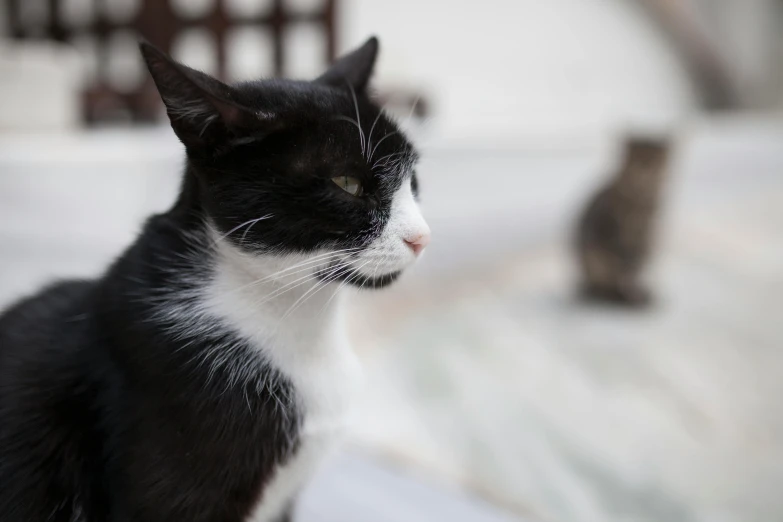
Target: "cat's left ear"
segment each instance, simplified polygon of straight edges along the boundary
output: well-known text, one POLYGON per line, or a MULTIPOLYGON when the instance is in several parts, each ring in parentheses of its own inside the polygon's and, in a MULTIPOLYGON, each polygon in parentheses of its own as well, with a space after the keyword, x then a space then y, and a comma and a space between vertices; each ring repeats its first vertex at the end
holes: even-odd
POLYGON ((165 105, 173 130, 190 152, 210 151, 210 153, 246 140, 253 136, 259 136, 273 129, 276 124, 274 115, 255 112, 236 101, 236 94, 231 87, 208 75, 180 64, 158 49, 147 42, 140 42, 140 49, 157 88, 165 105))
POLYGON ((379 43, 377 37, 372 37, 359 48, 337 60, 316 82, 340 87, 344 87, 347 83, 358 92, 365 89, 373 72, 379 48, 379 43))

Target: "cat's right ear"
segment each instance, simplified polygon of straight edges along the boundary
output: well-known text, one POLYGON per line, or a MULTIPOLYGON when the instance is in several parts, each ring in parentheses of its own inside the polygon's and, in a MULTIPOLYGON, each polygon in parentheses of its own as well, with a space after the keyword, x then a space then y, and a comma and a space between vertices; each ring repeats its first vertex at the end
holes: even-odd
POLYGON ((362 46, 350 53, 338 59, 325 73, 315 80, 316 82, 339 87, 348 86, 358 92, 365 90, 373 72, 379 49, 379 43, 377 37, 371 37, 362 46))
POLYGON ((194 151, 205 148, 218 148, 232 145, 233 141, 243 140, 249 135, 262 132, 265 123, 272 124, 273 115, 266 113, 256 113, 236 102, 234 92, 232 88, 207 74, 194 70, 179 63, 146 41, 142 41, 139 45, 141 53, 164 103, 174 132, 188 149, 194 151))

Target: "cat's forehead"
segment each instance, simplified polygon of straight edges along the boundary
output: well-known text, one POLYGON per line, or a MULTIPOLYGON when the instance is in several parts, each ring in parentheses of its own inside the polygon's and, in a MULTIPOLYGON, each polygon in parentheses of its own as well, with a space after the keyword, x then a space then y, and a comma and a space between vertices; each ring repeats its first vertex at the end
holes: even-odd
POLYGON ((386 179, 409 177, 418 157, 418 153, 395 122, 379 107, 365 96, 358 96, 346 88, 342 89, 310 82, 283 80, 269 80, 260 82, 249 82, 236 86, 243 102, 261 112, 277 114, 284 119, 291 128, 295 129, 296 139, 289 143, 296 158, 291 166, 296 170, 311 172, 319 166, 329 166, 355 172, 362 171, 374 177, 386 179))
MULTIPOLYGON (((236 94, 242 104, 264 112, 281 114, 286 117, 297 118, 304 118, 309 116, 315 118, 326 117, 337 114, 349 114, 355 118, 355 106, 351 94, 348 90, 320 84, 313 82, 277 79, 244 82, 234 85, 236 94)), ((377 108, 362 97, 357 97, 357 105, 361 113, 377 112, 377 108)))

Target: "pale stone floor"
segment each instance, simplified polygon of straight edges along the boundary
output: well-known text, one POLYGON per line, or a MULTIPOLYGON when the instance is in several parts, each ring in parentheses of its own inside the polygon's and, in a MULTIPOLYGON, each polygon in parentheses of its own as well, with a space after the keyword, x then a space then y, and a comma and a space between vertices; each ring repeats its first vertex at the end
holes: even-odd
MULTIPOLYGON (((364 412, 348 450, 323 472, 303 498, 299 512, 302 522, 429 521, 501 522, 514 519, 508 513, 538 521, 768 522, 783 519, 783 409, 779 406, 783 383, 783 123, 726 121, 689 129, 673 169, 657 261, 651 274, 659 299, 656 308, 643 314, 581 306, 572 299, 568 233, 573 213, 600 176, 607 154, 595 148, 531 152, 431 150, 420 170, 425 208, 435 239, 421 263, 395 288, 383 293, 363 293, 353 298, 353 334, 370 377, 364 412)), ((55 276, 93 275, 130 240, 144 215, 167 206, 177 185, 178 149, 165 132, 127 135, 118 132, 83 138, 35 140, 0 136, 0 305, 55 276)))

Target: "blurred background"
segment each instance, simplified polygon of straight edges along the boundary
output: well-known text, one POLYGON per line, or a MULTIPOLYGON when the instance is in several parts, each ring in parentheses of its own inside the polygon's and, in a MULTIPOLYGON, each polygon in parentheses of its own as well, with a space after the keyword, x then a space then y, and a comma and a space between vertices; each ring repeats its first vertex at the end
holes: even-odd
POLYGON ((0 5, 0 308, 55 277, 94 276, 133 239, 146 215, 165 209, 175 199, 183 151, 170 129, 135 46, 139 33, 190 65, 231 81, 272 76, 315 78, 334 57, 376 34, 382 46, 374 86, 379 100, 397 116, 422 150, 422 204, 434 238, 421 262, 389 292, 356 294, 349 302, 361 319, 350 326, 369 378, 362 413, 345 450, 323 472, 301 500, 297 520, 304 522, 398 521, 533 522, 766 522, 783 519, 783 408, 783 103, 783 2, 775 0, 1 0, 0 5), (573 238, 579 216, 592 194, 620 168, 628 136, 665 136, 671 144, 668 172, 655 218, 656 240, 646 277, 656 304, 643 310, 591 305, 575 299, 579 273, 573 238))

